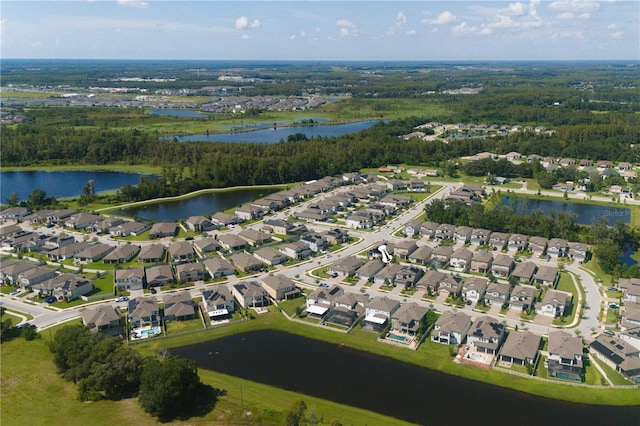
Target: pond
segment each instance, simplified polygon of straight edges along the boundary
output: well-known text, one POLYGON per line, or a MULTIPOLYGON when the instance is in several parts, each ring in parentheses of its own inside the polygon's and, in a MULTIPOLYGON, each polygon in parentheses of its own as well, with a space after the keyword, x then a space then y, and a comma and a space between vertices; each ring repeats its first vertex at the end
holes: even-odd
MULTIPOLYGON (((631 216, 631 209, 626 207, 605 206, 593 204, 562 201, 542 200, 516 197, 514 206, 518 214, 530 214, 535 210, 539 210, 548 215, 552 211, 558 211, 574 213, 577 215, 577 223, 584 225, 591 225, 603 217, 607 220, 608 225, 613 226, 618 220, 629 225, 631 216)), ((503 205, 511 206, 512 202, 510 196, 503 196, 503 205)))
POLYGON ((2 196, 1 202, 5 202, 12 192, 16 192, 21 200, 26 200, 31 192, 37 188, 44 190, 48 196, 59 198, 80 196, 83 187, 89 180, 93 180, 96 192, 118 189, 126 184, 137 185, 142 174, 133 173, 98 171, 4 171, 0 173, 0 192, 2 196))
POLYGON ((200 112, 188 109, 150 109, 148 114, 156 115, 173 116, 177 117, 196 118, 209 118, 213 116, 213 114, 202 113, 200 112))
POLYGON ((349 348, 277 331, 265 330, 236 335, 171 350, 172 354, 192 359, 202 368, 245 379, 361 408, 418 424, 445 425, 460 423, 491 425, 539 425, 543 423, 584 425, 611 424, 625 425, 638 424, 638 407, 595 406, 557 401, 450 375, 349 348))
MULTIPOLYGON (((199 142, 219 142, 236 143, 240 142, 255 143, 279 143, 282 139, 286 141, 289 136, 300 133, 305 134, 308 138, 319 137, 336 137, 358 132, 370 128, 380 121, 378 120, 369 120, 351 123, 330 125, 331 124, 319 125, 305 125, 285 127, 271 127, 259 130, 227 133, 216 133, 195 135, 179 136, 174 137, 180 142, 196 141, 199 142)), ((162 139, 173 139, 173 136, 167 136, 162 139)))
POLYGON ((172 201, 167 201, 122 209, 117 214, 132 217, 137 217, 141 219, 149 219, 159 221, 172 221, 185 219, 191 216, 209 214, 220 211, 239 206, 250 201, 269 195, 280 190, 275 188, 248 188, 203 194, 187 199, 172 201))

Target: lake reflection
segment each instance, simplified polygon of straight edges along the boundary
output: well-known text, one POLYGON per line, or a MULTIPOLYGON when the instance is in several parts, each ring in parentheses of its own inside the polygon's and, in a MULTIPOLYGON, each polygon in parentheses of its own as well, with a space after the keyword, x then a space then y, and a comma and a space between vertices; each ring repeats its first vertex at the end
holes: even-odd
MULTIPOLYGON (((365 409, 418 424, 447 425, 469 423, 481 425, 536 425, 545 424, 606 425, 626 425, 639 424, 640 412, 637 407, 594 406, 564 402, 531 395, 450 375, 349 348, 277 331, 265 330, 236 335, 171 350, 172 354, 192 359, 201 367, 237 377, 365 409)), ((473 367, 460 366, 461 372, 473 367)))

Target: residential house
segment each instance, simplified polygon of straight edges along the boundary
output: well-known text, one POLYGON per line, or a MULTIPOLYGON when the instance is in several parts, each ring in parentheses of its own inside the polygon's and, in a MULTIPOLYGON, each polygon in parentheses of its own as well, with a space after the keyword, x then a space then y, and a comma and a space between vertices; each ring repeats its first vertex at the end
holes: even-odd
POLYGON ((488 280, 485 278, 475 276, 467 277, 463 283, 462 290, 462 295, 465 300, 475 302, 482 300, 485 294, 487 288, 488 280))
POLYGON ((399 309, 400 304, 397 300, 390 299, 386 297, 375 297, 368 302, 365 307, 365 318, 363 328, 374 331, 381 331, 394 313, 399 309))
POLYGON ((477 351, 494 355, 497 354, 498 349, 504 338, 505 328, 498 320, 489 316, 483 316, 475 320, 467 336, 467 343, 477 351))
POLYGON ((636 278, 620 278, 619 281, 618 286, 624 293, 624 301, 636 303, 640 302, 640 279, 636 278))
POLYGON ((213 224, 210 219, 209 219, 204 216, 199 215, 195 216, 192 216, 186 219, 185 222, 189 231, 196 232, 204 232, 216 229, 216 225, 213 224))
POLYGON ((138 268, 118 269, 114 270, 114 280, 115 284, 118 288, 130 290, 142 290, 145 284, 145 272, 143 267, 136 267, 138 268))
POLYGON ((510 293, 510 288, 509 284, 503 283, 491 282, 488 286, 484 298, 485 304, 493 306, 497 305, 499 306, 504 305, 507 301, 509 297, 510 293))
POLYGON ((245 221, 256 220, 261 218, 265 216, 265 211, 263 208, 252 205, 245 205, 247 206, 242 206, 238 208, 234 211, 235 216, 241 220, 245 221))
POLYGON ((416 290, 423 290, 428 292, 433 293, 437 291, 441 282, 449 275, 441 271, 431 269, 426 271, 424 276, 416 283, 416 290))
POLYGON ((600 335, 589 345, 590 353, 592 354, 623 375, 634 384, 640 384, 640 349, 634 347, 621 339, 612 336, 600 335))
POLYGON ((245 240, 252 246, 256 246, 264 244, 272 241, 271 235, 252 229, 246 229, 241 231, 238 235, 241 238, 245 240))
POLYGON ((413 237, 419 235, 422 224, 423 223, 419 220, 411 220, 404 224, 404 236, 407 237, 413 237))
POLYGON ((364 211, 355 211, 350 213, 349 213, 345 219, 345 226, 349 228, 356 229, 368 229, 373 227, 374 223, 376 223, 372 215, 372 213, 364 211))
POLYGON ((568 167, 575 166, 576 164, 576 160, 572 158, 562 158, 559 162, 560 166, 564 167, 568 167))
POLYGON ((9 259, 7 260, 0 260, 0 279, 3 284, 17 284, 19 279, 19 275, 24 272, 31 269, 35 268, 39 265, 25 260, 15 259, 9 259))
POLYGON ((87 242, 78 242, 74 243, 71 243, 50 251, 46 253, 48 258, 53 261, 61 262, 67 259, 73 258, 76 254, 81 252, 91 247, 91 244, 87 242))
POLYGON ((452 253, 449 262, 449 266, 456 271, 466 271, 470 268, 473 255, 471 251, 464 247, 459 249, 452 253))
POLYGON ((582 339, 567 332, 560 330, 549 332, 548 341, 548 354, 547 363, 548 375, 554 378, 581 382, 584 376, 583 351, 582 339))
POLYGON ((165 246, 161 244, 151 244, 142 246, 137 259, 140 262, 144 263, 163 262, 165 255, 165 246))
POLYGON ((452 246, 438 246, 432 250, 431 261, 437 267, 444 267, 449 264, 449 262, 454 250, 452 246))
POLYGON ((633 168, 633 166, 631 163, 627 162, 619 162, 617 168, 618 166, 618 170, 622 172, 622 171, 629 170, 633 168))
POLYGON ((570 305, 570 298, 568 294, 554 290, 547 290, 544 295, 542 301, 536 305, 536 314, 551 317, 562 317, 570 305))
POLYGON ((420 229, 420 235, 424 236, 428 238, 434 238, 437 230, 439 228, 440 224, 433 222, 423 222, 420 229))
MULTIPOLYGON (((265 197, 252 201, 248 207, 256 208, 262 211, 262 213, 258 212, 254 217, 256 219, 260 218, 267 214, 278 210, 283 207, 282 201, 270 198, 265 197)), ((236 210, 236 215, 240 216, 236 210)))
POLYGON ((309 246, 302 240, 298 240, 290 243, 281 244, 278 249, 282 254, 293 259, 304 259, 310 256, 313 252, 309 246))
POLYGON ((521 251, 527 249, 527 244, 528 236, 521 234, 512 234, 509 238, 507 247, 509 251, 510 250, 521 251))
POLYGON ((295 284, 293 280, 283 275, 269 275, 261 279, 262 288, 263 287, 271 298, 276 301, 286 300, 295 298, 301 295, 301 291, 295 284))
POLYGON ((70 228, 77 230, 85 229, 92 225, 96 224, 102 220, 101 216, 89 213, 81 212, 76 214, 65 220, 64 225, 65 227, 70 228))
POLYGON ((547 239, 543 237, 532 236, 529 237, 528 248, 532 255, 536 256, 540 256, 544 254, 547 249, 547 239))
POLYGON ((171 258, 174 263, 189 261, 195 258, 195 253, 192 245, 190 241, 177 241, 172 243, 169 247, 169 251, 171 258))
POLYGON ((128 301, 128 320, 130 325, 134 328, 149 326, 160 326, 162 322, 158 303, 156 298, 152 296, 133 298, 128 301))
POLYGON ((177 280, 182 283, 199 281, 204 280, 204 271, 202 265, 197 262, 192 263, 185 263, 179 264, 175 266, 177 280))
POLYGON ((554 257, 564 257, 568 255, 568 241, 564 239, 557 238, 553 238, 548 242, 547 253, 548 255, 554 257))
POLYGON ((272 247, 261 247, 253 252, 253 256, 255 256, 258 260, 271 266, 275 266, 281 264, 285 262, 289 259, 286 255, 272 247))
POLYGON ((426 246, 418 246, 415 251, 410 254, 407 259, 411 262, 417 263, 422 265, 426 265, 430 262, 433 250, 430 246, 424 245, 426 246))
POLYGON ((409 255, 414 252, 417 248, 417 243, 413 240, 401 240, 394 244, 393 249, 393 255, 405 260, 407 260, 409 255))
POLYGON ((90 331, 95 333, 98 332, 112 336, 123 336, 124 334, 120 322, 121 313, 120 313, 119 308, 108 305, 98 305, 98 306, 82 309, 81 312, 83 323, 90 331))
POLYGON ((221 256, 213 256, 215 257, 208 258, 203 261, 204 268, 209 274, 213 279, 218 278, 226 276, 235 275, 236 271, 232 264, 223 257, 221 256))
POLYGON ((29 212, 28 211, 27 207, 14 206, 16 207, 10 207, 0 211, 0 219, 21 219, 27 216, 29 212))
POLYGON ((427 307, 421 306, 413 302, 409 302, 401 305, 395 312, 391 314, 391 329, 392 331, 411 336, 416 336, 418 333, 421 326, 424 322, 426 315, 429 310, 427 307))
POLYGON ((196 318, 196 313, 195 306, 188 291, 181 291, 164 296, 163 303, 164 301, 164 317, 165 321, 182 321, 196 318))
POLYGON ((141 234, 150 229, 152 225, 148 223, 139 222, 135 221, 128 221, 116 224, 108 229, 108 234, 121 237, 136 236, 141 234))
POLYGON ((478 228, 480 229, 474 229, 471 234, 470 239, 470 243, 473 245, 480 246, 488 244, 489 240, 490 232, 489 230, 478 228))
POLYGON ((74 255, 74 264, 86 264, 96 262, 104 257, 114 249, 112 245, 98 243, 100 244, 93 245, 79 252, 74 255))
POLYGON ((269 304, 268 296, 266 290, 255 281, 243 281, 245 282, 240 282, 231 286, 231 292, 240 306, 246 309, 258 307, 263 307, 269 304))
POLYGON ((335 301, 345 293, 343 288, 338 285, 334 285, 328 288, 324 287, 319 287, 307 296, 306 303, 307 309, 312 306, 317 305, 320 307, 322 306, 327 308, 327 310, 331 308, 335 305, 335 301))
POLYGON ((171 265, 167 264, 159 264, 146 268, 145 272, 146 274, 146 280, 149 287, 155 287, 173 283, 175 279, 171 265))
POLYGON ((555 287, 559 278, 558 268, 554 267, 542 265, 538 267, 537 271, 534 276, 534 283, 548 286, 555 287))
POLYGON ((383 205, 392 207, 398 209, 409 205, 414 201, 411 197, 403 195, 395 194, 387 194, 381 198, 378 202, 383 205))
MULTIPOLYGON (((412 266, 405 265, 401 265, 399 269, 395 271, 395 275, 391 281, 394 285, 407 288, 413 287, 425 273, 424 269, 412 266)), ((388 267, 391 265, 389 263, 388 267)))
POLYGON ((495 258, 492 263, 491 270, 492 275, 499 278, 508 278, 512 273, 515 264, 513 258, 507 255, 503 254, 498 254, 495 258))
POLYGON ((247 241, 235 234, 223 234, 218 236, 218 241, 222 247, 229 251, 236 251, 245 249, 248 245, 247 241))
POLYGON ((518 364, 523 366, 527 364, 531 365, 535 365, 542 341, 542 337, 529 331, 511 331, 508 335, 500 352, 500 357, 501 361, 509 363, 518 364))
POLYGON ((239 269, 245 272, 253 272, 258 271, 264 269, 264 263, 258 259, 254 256, 250 254, 243 252, 233 254, 228 259, 239 269))
POLYGON ((527 284, 531 283, 535 274, 537 270, 537 265, 534 263, 529 261, 525 261, 517 264, 512 273, 511 272, 511 277, 517 278, 518 282, 527 284))
POLYGON ((289 221, 280 219, 266 219, 263 226, 261 230, 266 233, 273 234, 286 235, 299 234, 307 230, 306 226, 301 224, 295 224, 289 221))
POLYGON ((455 312, 447 310, 443 312, 435 323, 431 336, 431 341, 446 344, 451 344, 460 345, 465 341, 468 332, 471 327, 472 323, 471 317, 463 312, 455 312))
POLYGON ((300 241, 307 245, 311 251, 315 252, 315 253, 324 251, 329 247, 330 243, 328 239, 323 235, 315 233, 309 233, 301 236, 300 241))
POLYGON ((435 231, 434 238, 439 241, 442 240, 448 240, 453 239, 455 233, 455 229, 456 229, 454 225, 446 224, 440 224, 435 231))
POLYGON ((473 272, 477 272, 485 274, 491 272, 491 267, 493 260, 493 256, 491 252, 483 251, 473 252, 470 265, 470 270, 473 272))
POLYGON ((463 284, 462 278, 458 276, 450 275, 446 275, 439 283, 437 292, 441 294, 445 294, 453 299, 457 298, 461 295, 463 284))
POLYGON ((532 286, 519 284, 512 289, 509 300, 510 307, 520 311, 528 311, 534 308, 536 293, 536 288, 532 286))
POLYGON ((493 250, 499 250, 497 251, 503 250, 506 246, 508 242, 508 234, 500 232, 491 232, 489 239, 489 244, 493 250))
POLYGON ((572 242, 568 250, 568 254, 571 259, 576 260, 580 263, 588 259, 589 254, 589 249, 588 245, 581 243, 576 243, 572 242))
POLYGON ((211 219, 212 223, 219 226, 228 227, 228 226, 238 224, 239 218, 235 216, 222 212, 217 212, 213 214, 211 219))
POLYGON ((68 302, 72 301, 88 294, 94 291, 95 286, 92 280, 87 279, 80 275, 74 274, 63 274, 67 277, 63 280, 58 281, 53 291, 53 295, 59 300, 64 300, 68 302))
POLYGON ((470 242, 470 238, 473 231, 474 230, 470 227, 466 226, 458 226, 455 228, 454 235, 454 239, 458 242, 465 244, 470 242))
POLYGON ((354 276, 358 268, 359 268, 364 264, 363 260, 354 256, 349 256, 344 258, 329 265, 327 271, 330 273, 335 273, 347 277, 354 276))
POLYGON ((47 217, 47 222, 51 224, 60 224, 64 223, 68 219, 69 219, 74 215, 78 214, 78 211, 73 209, 63 209, 59 210, 55 210, 50 213, 47 217))
POLYGON ((357 269, 356 276, 360 279, 364 279, 369 281, 373 281, 376 276, 385 268, 386 264, 381 260, 376 258, 369 261, 359 268, 357 269))
POLYGON ((212 321, 219 321, 228 318, 229 314, 235 312, 235 306, 233 298, 229 289, 222 284, 211 289, 202 290, 202 300, 206 311, 210 320, 212 321))
POLYGON ((35 285, 42 282, 52 278, 56 276, 56 272, 52 269, 42 266, 37 266, 34 268, 30 268, 18 274, 18 278, 17 282, 21 289, 31 289, 35 285))
POLYGON ((217 253, 222 247, 216 238, 208 237, 206 238, 198 239, 193 241, 193 247, 196 253, 199 257, 203 258, 212 253, 217 253))
POLYGON ((623 325, 621 326, 621 330, 619 334, 619 338, 634 347, 640 350, 640 326, 630 322, 623 320, 623 325))
POLYGON ((151 239, 167 237, 172 237, 175 235, 177 227, 175 222, 157 222, 159 223, 154 223, 151 227, 149 235, 151 239))
POLYGON ((140 246, 132 244, 125 244, 117 247, 112 251, 105 256, 102 260, 105 264, 116 264, 129 262, 131 260, 140 252, 140 246))

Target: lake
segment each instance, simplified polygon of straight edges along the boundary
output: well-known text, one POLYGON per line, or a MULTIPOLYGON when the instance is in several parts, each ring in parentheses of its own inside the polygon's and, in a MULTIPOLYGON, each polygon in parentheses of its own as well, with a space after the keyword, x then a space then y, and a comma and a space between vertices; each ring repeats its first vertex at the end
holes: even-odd
POLYGON ((3 203, 7 200, 12 192, 16 192, 21 200, 25 200, 34 189, 38 188, 43 190, 50 196, 59 198, 80 196, 83 187, 89 180, 93 180, 96 192, 118 189, 126 184, 134 185, 138 183, 142 174, 132 173, 100 171, 8 171, 2 171, 0 175, 0 191, 3 203))
POLYGON ((177 117, 196 118, 209 118, 213 116, 213 114, 202 113, 200 112, 188 109, 150 109, 148 114, 156 115, 173 116, 177 117))
MULTIPOLYGON (((198 135, 176 136, 174 137, 180 142, 219 142, 236 143, 240 142, 255 143, 279 143, 282 139, 286 141, 289 136, 300 133, 305 134, 308 138, 321 137, 336 137, 358 132, 369 128, 379 122, 379 120, 369 120, 351 123, 330 125, 305 125, 286 127, 271 127, 259 130, 240 132, 202 134, 198 135)), ((173 139, 174 136, 167 136, 162 139, 173 139)))
POLYGON ((150 219, 158 221, 172 221, 185 219, 191 216, 209 214, 238 206, 273 193, 281 190, 280 189, 270 188, 250 188, 246 189, 239 189, 213 193, 202 194, 188 199, 172 201, 168 201, 123 209, 117 213, 131 217, 135 216, 142 219, 150 219))
MULTIPOLYGON (((552 211, 558 211, 574 213, 577 215, 577 223, 584 225, 591 225, 602 217, 606 219, 608 224, 612 226, 619 221, 629 224, 631 215, 631 209, 624 207, 605 206, 592 204, 562 201, 542 200, 527 198, 516 198, 515 209, 520 214, 530 214, 535 210, 539 210, 548 215, 552 211)), ((510 196, 503 196, 503 205, 511 206, 510 196)))
POLYGON ((273 330, 263 330, 236 335, 171 350, 172 354, 195 360, 200 368, 209 369, 225 374, 361 408, 418 424, 445 425, 460 423, 488 425, 533 425, 548 424, 598 425, 602 424, 631 425, 639 424, 640 412, 637 407, 597 406, 565 402, 541 397, 462 378, 384 357, 324 342, 273 330))

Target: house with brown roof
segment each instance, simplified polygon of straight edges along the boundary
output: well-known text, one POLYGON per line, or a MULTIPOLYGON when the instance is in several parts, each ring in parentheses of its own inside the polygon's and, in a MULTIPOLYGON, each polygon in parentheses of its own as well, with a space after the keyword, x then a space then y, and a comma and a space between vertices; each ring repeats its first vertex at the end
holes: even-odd
POLYGON ((559 278, 558 268, 550 266, 540 265, 537 270, 534 276, 534 283, 548 286, 555 287, 559 278))
POLYGON ((492 275, 496 277, 503 278, 508 278, 511 274, 514 268, 515 264, 513 258, 507 255, 503 254, 497 254, 492 263, 491 270, 492 275))
POLYGON ((435 265, 440 267, 444 267, 448 265, 452 254, 454 250, 452 246, 438 246, 432 250, 431 258, 431 262, 435 265))
POLYGON ((254 257, 263 262, 271 266, 275 266, 284 263, 290 259, 286 255, 272 247, 261 247, 252 253, 254 257))
POLYGON ((431 336, 431 341, 446 344, 453 344, 460 345, 465 341, 468 332, 471 327, 472 323, 471 317, 463 312, 455 312, 447 310, 443 312, 435 323, 431 336))
POLYGON ((570 305, 570 296, 566 293, 553 290, 547 290, 544 295, 542 301, 536 304, 536 314, 551 317, 562 317, 570 305))
POLYGON ((300 296, 301 292, 292 279, 282 275, 269 275, 261 279, 262 286, 273 300, 278 301, 290 299, 300 296))
POLYGON ((547 253, 548 255, 554 257, 564 257, 568 255, 568 241, 564 239, 557 238, 553 238, 548 242, 547 253))
POLYGON ((145 263, 160 262, 164 260, 166 247, 161 244, 151 244, 142 246, 140 251, 138 255, 138 261, 145 263))
POLYGON ((487 273, 490 272, 493 260, 493 256, 491 252, 483 251, 475 251, 471 259, 470 270, 473 272, 487 273))
POLYGON ((363 260, 354 256, 349 256, 333 263, 329 265, 327 271, 330 273, 335 273, 346 277, 349 276, 354 276, 358 268, 360 268, 363 264, 363 260))
POLYGON ((205 269, 211 278, 217 278, 226 276, 235 275, 236 271, 232 264, 223 257, 221 256, 215 256, 206 259, 202 262, 205 269))
POLYGON ((146 281, 145 280, 145 272, 143 267, 139 267, 135 268, 119 269, 114 270, 114 280, 115 284, 118 288, 130 290, 142 290, 146 281))
POLYGON ((128 301, 128 308, 127 312, 129 323, 132 327, 155 326, 161 325, 161 318, 159 306, 156 298, 152 296, 146 296, 144 297, 133 298, 128 301))
POLYGON ((416 289, 420 290, 424 290, 428 292, 432 293, 438 290, 441 281, 446 278, 447 274, 441 271, 437 270, 430 269, 425 272, 425 274, 416 284, 416 289))
POLYGON ((512 234, 509 238, 507 246, 508 250, 522 251, 522 250, 526 249, 528 237, 522 234, 512 234))
POLYGON ((453 238, 458 242, 465 244, 469 242, 473 230, 471 227, 465 226, 456 226, 455 229, 453 238))
POLYGON ((269 300, 267 292, 261 285, 254 281, 243 281, 245 282, 240 282, 231 286, 231 292, 240 306, 246 309, 258 307, 263 307, 269 304, 269 300))
POLYGON ((192 263, 185 263, 179 264, 175 266, 177 279, 182 283, 200 281, 204 279, 204 271, 202 265, 197 262, 192 263))
POLYGON ((547 247, 547 239, 543 237, 534 236, 529 237, 528 248, 531 253, 536 256, 540 256, 546 251, 547 247))
POLYGON ((437 241, 444 240, 449 240, 453 238, 455 231, 455 226, 450 224, 440 224, 436 229, 433 236, 437 241))
POLYGON ((235 306, 233 298, 229 289, 222 284, 211 289, 202 290, 202 299, 204 307, 211 321, 219 321, 228 318, 229 314, 235 312, 235 306))
POLYGON ((583 348, 582 339, 562 330, 557 330, 549 333, 548 340, 548 348, 547 369, 549 376, 559 379, 581 382, 584 376, 583 353, 583 348))
POLYGON ((429 310, 427 307, 421 306, 413 302, 409 302, 401 305, 395 312, 391 314, 391 331, 411 336, 416 336, 421 326, 424 322, 426 315, 429 310))
POLYGON ((415 251, 410 254, 407 259, 411 262, 420 264, 425 265, 430 262, 433 250, 430 246, 425 245, 423 246, 418 246, 415 251))
POLYGON ((436 232, 440 225, 440 224, 434 222, 426 221, 428 222, 423 222, 420 229, 420 235, 425 236, 429 238, 434 238, 436 232))
POLYGON ((365 307, 365 316, 363 328, 374 331, 381 331, 394 313, 399 309, 400 303, 396 300, 390 299, 385 296, 383 297, 375 297, 368 302, 365 307))
POLYGON ((590 353, 620 373, 633 383, 640 384, 640 349, 634 347, 621 339, 612 336, 600 335, 589 346, 590 353))
POLYGON ((503 250, 506 246, 508 242, 508 234, 500 232, 491 232, 489 239, 489 244, 493 249, 498 251, 503 250))
POLYGON ((449 265, 453 270, 458 271, 465 271, 469 269, 471 265, 473 254, 469 249, 463 247, 459 249, 452 253, 449 261, 449 265))
POLYGON ((167 237, 171 237, 175 235, 177 227, 175 222, 157 222, 159 223, 154 223, 151 227, 149 235, 151 239, 162 238, 167 237))
POLYGON ((571 259, 576 260, 581 263, 587 259, 590 255, 589 246, 583 243, 579 243, 571 242, 568 252, 568 255, 571 259))
POLYGON ((203 258, 211 254, 216 254, 216 252, 222 248, 218 240, 212 237, 198 239, 193 241, 193 247, 196 253, 199 257, 203 258))
POLYGON ((175 279, 174 277, 173 268, 168 264, 159 264, 148 267, 145 271, 147 284, 151 287, 161 286, 168 284, 173 283, 175 279))
POLYGON ((509 297, 510 292, 510 288, 509 284, 495 282, 491 282, 488 286, 484 298, 485 304, 493 306, 496 305, 502 305, 506 303, 509 297))
POLYGON ((462 295, 465 300, 475 302, 482 300, 485 294, 487 288, 488 282, 486 278, 474 276, 470 276, 464 280, 462 288, 462 295))
POLYGON ((229 251, 234 251, 241 250, 245 249, 248 245, 247 241, 235 234, 223 234, 218 236, 218 240, 221 246, 229 251))
POLYGON ((111 264, 124 263, 129 261, 135 257, 140 251, 140 246, 133 244, 125 244, 117 247, 109 253, 102 259, 103 263, 107 264, 111 264))
POLYGON ((222 212, 217 212, 212 215, 211 222, 219 226, 229 227, 227 226, 238 224, 240 219, 236 216, 232 215, 222 212))
POLYGON ((254 256, 248 253, 244 252, 240 252, 230 255, 229 259, 237 268, 245 272, 253 272, 258 271, 264 268, 263 262, 254 256))
POLYGON ((238 208, 234 211, 234 215, 241 220, 245 221, 256 220, 264 217, 265 213, 264 208, 253 205, 246 205, 238 208))
POLYGON ((190 241, 177 241, 172 243, 169 247, 169 252, 174 263, 187 261, 191 260, 195 258, 195 253, 192 245, 190 241))
POLYGON ((489 238, 491 232, 488 230, 479 228, 473 230, 470 237, 470 243, 473 245, 480 246, 488 244, 489 238))
POLYGON ((460 296, 462 291, 463 283, 462 278, 458 276, 450 275, 446 275, 439 283, 437 292, 441 294, 445 294, 449 297, 454 299, 460 296))
POLYGON ((393 247, 393 255, 405 260, 409 258, 407 257, 416 250, 417 246, 416 241, 409 239, 403 240, 397 242, 393 247))
POLYGON ((528 261, 517 263, 511 275, 511 276, 517 279, 521 283, 527 284, 531 283, 535 274, 537 270, 537 266, 535 263, 528 261))
POLYGON ((526 364, 535 365, 539 352, 542 341, 542 337, 529 331, 511 331, 508 335, 500 352, 500 360, 504 362, 517 364, 525 366, 526 364))
POLYGON ((527 285, 517 284, 511 291, 509 302, 511 308, 521 311, 528 311, 533 309, 535 303, 536 293, 536 288, 532 286, 527 285))
POLYGON ((185 222, 189 230, 193 232, 204 232, 216 229, 216 225, 213 224, 210 219, 206 218, 207 217, 200 215, 192 216, 186 219, 185 222))
POLYGON ((310 247, 301 240, 298 240, 293 242, 282 244, 278 246, 278 250, 284 255, 293 259, 305 259, 309 257, 313 253, 310 247))
POLYGON ((467 343, 477 351, 494 355, 497 354, 499 348, 504 338, 505 328, 498 320, 489 316, 483 316, 476 319, 471 327, 467 336, 467 343))
POLYGON ((245 240, 252 246, 256 246, 264 244, 268 242, 273 241, 271 235, 252 229, 245 229, 238 234, 239 237, 245 240))
POLYGON ((119 308, 108 305, 98 305, 98 306, 82 309, 81 312, 83 323, 92 332, 98 332, 113 336, 123 336, 124 334, 120 322, 121 314, 119 308))

